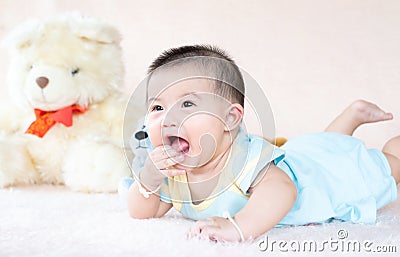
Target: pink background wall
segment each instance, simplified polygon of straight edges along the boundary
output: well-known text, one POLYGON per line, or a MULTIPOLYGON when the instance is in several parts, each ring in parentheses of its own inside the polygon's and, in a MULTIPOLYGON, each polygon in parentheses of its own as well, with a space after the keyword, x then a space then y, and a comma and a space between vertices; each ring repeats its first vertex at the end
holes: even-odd
MULTIPOLYGON (((231 1, 224 0, 216 1, 180 1, 176 0, 164 1, 111 0, 107 1, 85 0, 37 0, 33 1, 11 0, 0 0, 0 41, 12 30, 12 28, 26 19, 52 16, 67 11, 76 11, 101 18, 115 25, 123 35, 123 46, 126 69, 125 86, 128 93, 144 78, 147 66, 161 51, 170 47, 198 43, 210 43, 224 48, 232 55, 239 65, 255 78, 262 86, 270 101, 275 115, 277 134, 289 138, 298 134, 322 130, 331 121, 333 117, 354 99, 363 98, 376 102, 384 109, 392 111, 396 117, 394 121, 364 126, 355 135, 364 139, 369 147, 381 147, 386 139, 400 133, 400 2, 396 0, 377 0, 329 1, 322 0, 231 1)), ((0 96, 0 100, 5 101, 7 91, 4 83, 8 64, 8 57, 5 48, 0 48, 0 96)))

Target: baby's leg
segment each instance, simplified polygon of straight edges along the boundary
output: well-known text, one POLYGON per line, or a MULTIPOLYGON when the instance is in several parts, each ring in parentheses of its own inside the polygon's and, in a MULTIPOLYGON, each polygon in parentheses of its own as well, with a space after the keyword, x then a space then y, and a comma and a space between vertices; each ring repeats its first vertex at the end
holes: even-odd
POLYGON ((400 181, 400 135, 389 140, 384 146, 382 150, 389 162, 390 168, 391 166, 392 175, 397 183, 399 183, 400 181))
POLYGON ((331 122, 325 130, 327 132, 334 132, 343 134, 351 136, 356 129, 361 125, 366 123, 370 123, 382 121, 389 120, 393 119, 393 115, 384 111, 376 105, 372 103, 368 102, 364 100, 357 100, 349 106, 338 116, 331 122))

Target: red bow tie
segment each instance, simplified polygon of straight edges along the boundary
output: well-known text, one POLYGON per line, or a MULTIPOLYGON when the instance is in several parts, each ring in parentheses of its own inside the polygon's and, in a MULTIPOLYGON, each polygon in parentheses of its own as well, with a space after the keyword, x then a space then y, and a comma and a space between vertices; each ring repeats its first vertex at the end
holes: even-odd
POLYGON ((35 109, 36 120, 31 124, 25 133, 35 135, 41 138, 47 133, 49 129, 53 127, 57 123, 61 123, 68 127, 72 126, 72 115, 76 113, 77 114, 81 114, 85 112, 88 108, 77 105, 73 105, 61 109, 56 111, 44 111, 39 109, 35 109))

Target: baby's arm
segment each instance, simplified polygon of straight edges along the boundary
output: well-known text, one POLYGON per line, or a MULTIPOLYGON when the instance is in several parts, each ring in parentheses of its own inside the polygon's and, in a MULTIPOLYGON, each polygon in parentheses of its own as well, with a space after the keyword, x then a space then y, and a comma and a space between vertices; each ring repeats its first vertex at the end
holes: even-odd
MULTIPOLYGON (((297 195, 296 187, 286 173, 274 165, 272 163, 262 180, 251 189, 251 195, 248 202, 243 209, 236 214, 234 219, 241 230, 245 239, 255 238, 266 232, 272 228, 281 221, 291 209, 296 199, 297 195)), ((213 217, 203 221, 199 221, 189 233, 193 236, 205 237, 212 240, 233 241, 240 241, 240 236, 233 225, 226 219, 218 217, 213 217)))
POLYGON ((235 219, 244 234, 245 238, 253 237, 254 238, 266 232, 271 229, 283 219, 295 203, 297 196, 297 191, 295 185, 285 172, 271 163, 271 164, 266 173, 259 183, 252 188, 250 199, 243 209, 235 216, 235 219))
POLYGON ((149 198, 145 198, 139 191, 138 183, 140 183, 136 181, 129 189, 128 196, 128 210, 131 217, 141 219, 162 217, 172 206, 172 204, 161 201, 158 192, 154 194, 149 195, 149 198))

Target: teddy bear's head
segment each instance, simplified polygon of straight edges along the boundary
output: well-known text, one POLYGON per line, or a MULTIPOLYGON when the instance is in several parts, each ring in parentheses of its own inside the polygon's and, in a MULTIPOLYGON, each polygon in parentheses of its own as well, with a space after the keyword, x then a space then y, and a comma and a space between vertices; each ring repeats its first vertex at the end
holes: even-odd
POLYGON ((75 104, 86 106, 103 100, 114 93, 121 86, 123 77, 123 65, 120 44, 120 35, 115 28, 93 17, 84 17, 77 14, 67 14, 62 16, 44 21, 34 21, 24 24, 13 32, 7 41, 11 55, 10 67, 8 77, 8 85, 11 96, 20 102, 27 102, 31 107, 47 111, 51 111, 75 104))

